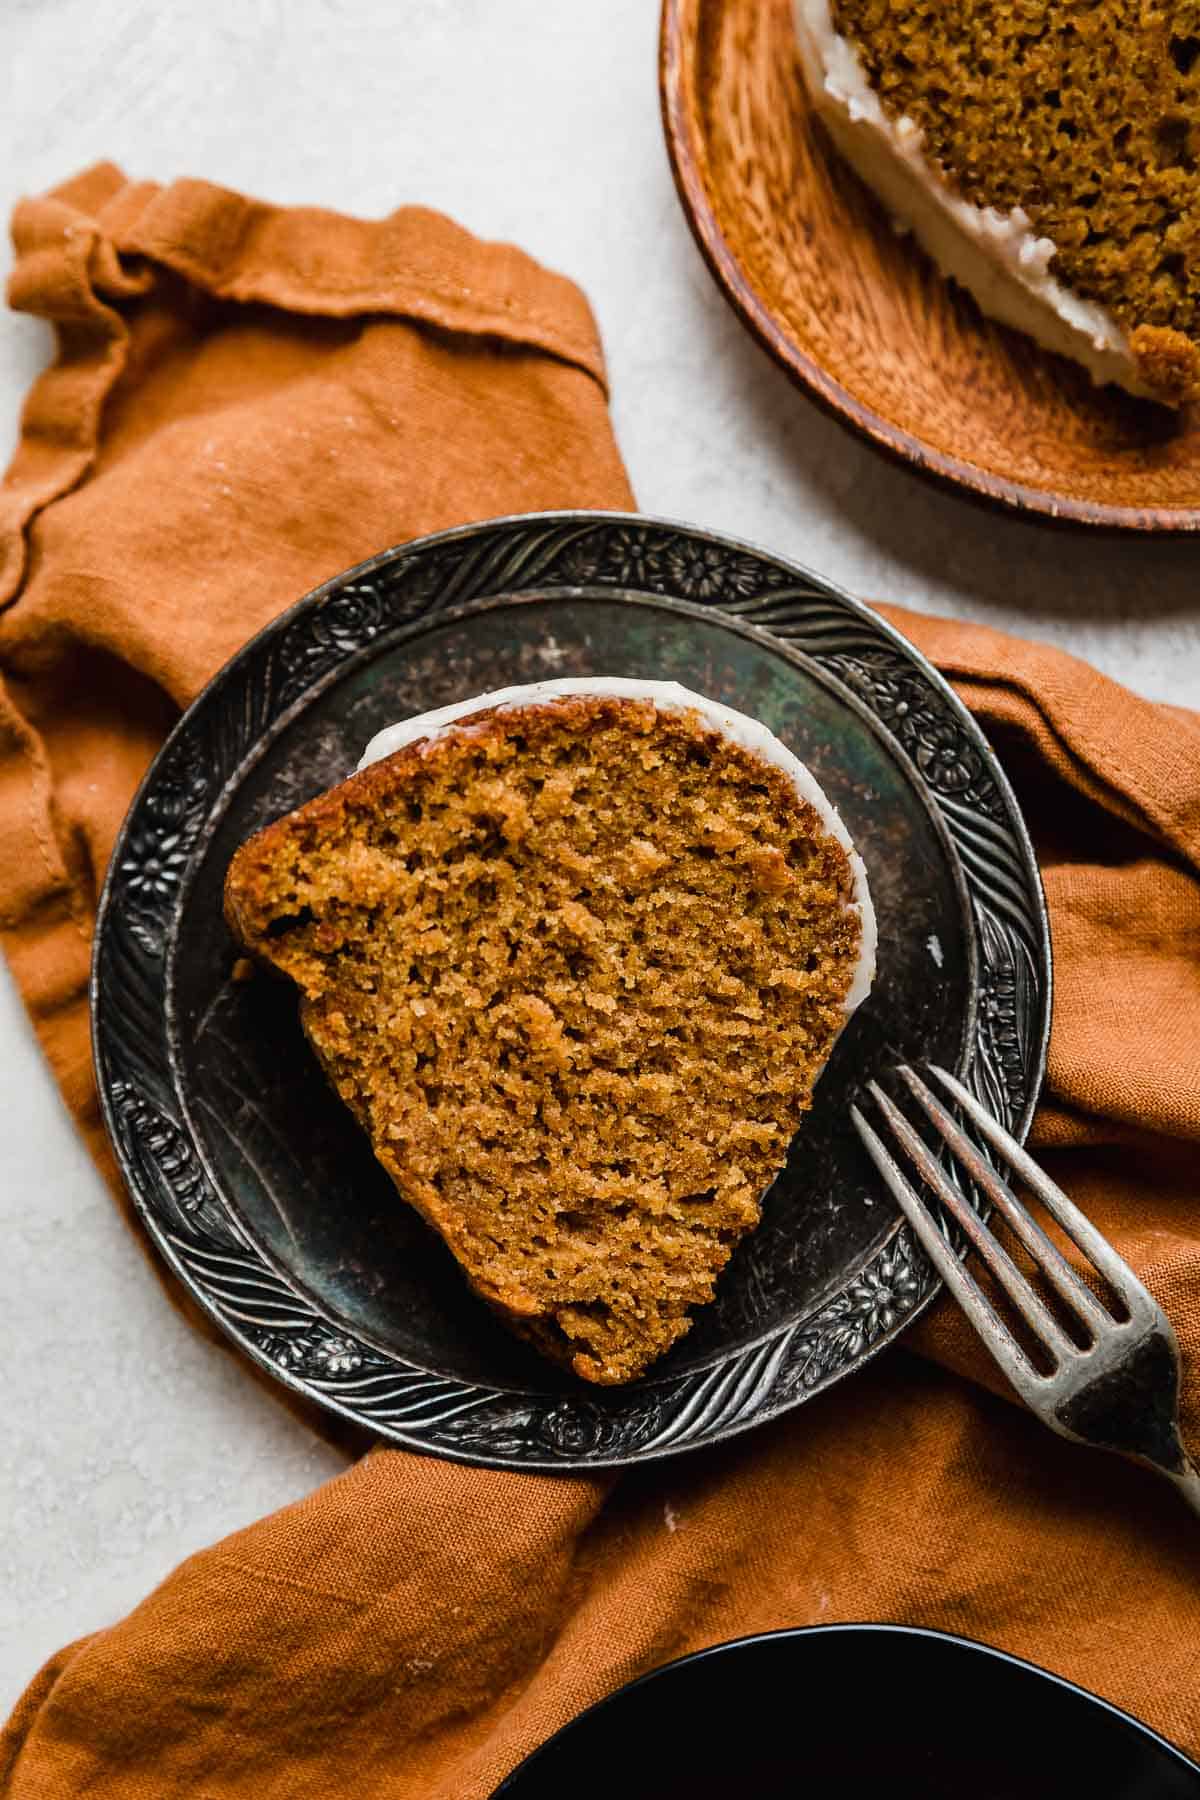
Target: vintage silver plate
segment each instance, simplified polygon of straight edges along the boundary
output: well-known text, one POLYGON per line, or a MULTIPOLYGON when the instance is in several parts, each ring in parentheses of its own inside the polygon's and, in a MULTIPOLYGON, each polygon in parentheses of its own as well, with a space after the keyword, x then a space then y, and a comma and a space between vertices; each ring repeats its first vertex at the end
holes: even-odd
POLYGON ((144 780, 119 838, 100 905, 93 980, 94 1049, 103 1108, 125 1178, 154 1241, 191 1294, 258 1364, 320 1404, 410 1448, 498 1466, 555 1469, 621 1465, 707 1444, 780 1414, 852 1371, 894 1337, 936 1291, 931 1269, 887 1200, 847 1124, 847 1096, 899 1059, 934 1058, 955 1069, 1014 1132, 1025 1134, 1042 1078, 1049 1016, 1050 950, 1039 877, 1016 802, 980 730, 928 662, 873 612, 797 568, 740 543, 641 517, 570 512, 488 522, 389 551, 312 593, 249 644, 214 679, 177 726, 144 780), (402 1204, 310 1056, 285 984, 232 979, 235 952, 221 917, 221 886, 232 851, 251 831, 343 777, 380 725, 429 707, 539 676, 592 673, 671 677, 763 719, 812 767, 841 811, 866 861, 880 922, 880 978, 841 1040, 756 1233, 740 1247, 690 1336, 644 1380, 619 1390, 588 1389, 512 1339, 470 1294, 444 1248, 402 1204))

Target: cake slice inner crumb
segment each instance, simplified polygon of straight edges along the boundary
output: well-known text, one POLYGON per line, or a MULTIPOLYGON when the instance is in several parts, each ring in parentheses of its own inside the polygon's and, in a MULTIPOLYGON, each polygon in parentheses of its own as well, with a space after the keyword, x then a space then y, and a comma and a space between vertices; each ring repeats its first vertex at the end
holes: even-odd
POLYGON ((584 701, 506 713, 432 745, 399 752, 258 835, 236 857, 227 888, 227 914, 244 944, 299 984, 303 1025, 335 1088, 360 1120, 404 1197, 442 1234, 475 1288, 513 1327, 587 1380, 618 1383, 640 1373, 685 1331, 736 1243, 754 1224, 841 1024, 861 942, 847 855, 782 775, 689 716, 669 716, 644 703, 584 701))

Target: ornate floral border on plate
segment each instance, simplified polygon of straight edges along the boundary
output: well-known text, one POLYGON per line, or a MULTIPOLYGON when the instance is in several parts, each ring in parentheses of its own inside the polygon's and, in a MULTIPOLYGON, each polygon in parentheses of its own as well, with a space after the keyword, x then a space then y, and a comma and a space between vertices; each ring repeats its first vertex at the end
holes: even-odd
POLYGON ((976 1040, 966 1078, 980 1099, 1019 1136, 1025 1135, 1042 1078, 1050 1012, 1050 941, 1037 866, 1013 794, 976 724, 932 666, 876 613, 801 570, 746 545, 679 525, 629 515, 550 513, 486 522, 390 550, 316 590, 259 635, 216 676, 172 732, 134 801, 114 852, 99 910, 92 987, 94 1050, 103 1111, 125 1179, 155 1243, 197 1300, 258 1364, 320 1404, 411 1448, 488 1465, 546 1469, 614 1466, 709 1444, 794 1406, 855 1368, 891 1340, 931 1298, 939 1283, 906 1226, 899 1226, 871 1261, 819 1311, 708 1367, 605 1392, 541 1396, 465 1384, 383 1353, 329 1318, 267 1261, 207 1172, 188 1125, 169 1052, 168 952, 193 860, 225 789, 276 723, 343 662, 381 638, 468 602, 523 592, 605 587, 710 606, 794 645, 843 682, 891 733, 922 773, 959 854, 976 924, 980 980, 976 1040))

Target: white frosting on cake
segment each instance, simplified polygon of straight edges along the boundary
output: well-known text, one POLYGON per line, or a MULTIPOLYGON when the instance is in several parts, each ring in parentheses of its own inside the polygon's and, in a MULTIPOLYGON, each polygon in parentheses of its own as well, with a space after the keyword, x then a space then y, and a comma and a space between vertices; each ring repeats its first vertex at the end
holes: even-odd
POLYGON ((553 704, 557 700, 579 696, 645 700, 666 711, 698 713, 714 730, 786 774, 799 796, 816 810, 824 827, 848 853, 854 882, 854 906, 861 918, 861 945, 855 973, 845 1001, 846 1013, 852 1013, 870 991, 875 974, 877 929, 865 868, 840 817, 809 769, 762 723, 673 682, 613 677, 584 677, 547 680, 500 690, 436 709, 386 727, 370 741, 358 765, 360 770, 418 741, 430 744, 484 711, 553 704))
POLYGON ((801 63, 812 103, 839 152, 901 224, 911 230, 942 271, 972 293, 984 313, 1027 334, 1045 348, 1081 362, 1097 384, 1113 382, 1142 397, 1151 393, 1140 379, 1126 332, 1106 309, 1075 294, 1049 273, 1056 246, 1050 238, 1037 236, 1020 206, 1008 212, 978 207, 957 196, 938 167, 924 155, 922 129, 908 116, 890 120, 869 80, 857 50, 834 26, 829 0, 796 0, 796 21, 801 63))

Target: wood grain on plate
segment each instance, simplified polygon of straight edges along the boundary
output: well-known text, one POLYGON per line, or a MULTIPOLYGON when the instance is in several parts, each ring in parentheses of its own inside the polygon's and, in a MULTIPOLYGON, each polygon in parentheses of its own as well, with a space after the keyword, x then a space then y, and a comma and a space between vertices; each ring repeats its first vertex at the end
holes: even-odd
POLYGON ((1200 531, 1200 420, 1093 385, 1085 372, 982 318, 971 299, 943 280, 910 238, 898 235, 865 187, 837 160, 807 102, 795 50, 791 0, 663 0, 660 72, 664 122, 676 183, 697 241, 735 311, 795 381, 878 446, 926 472, 1015 510, 1072 522, 1146 531, 1200 531))

